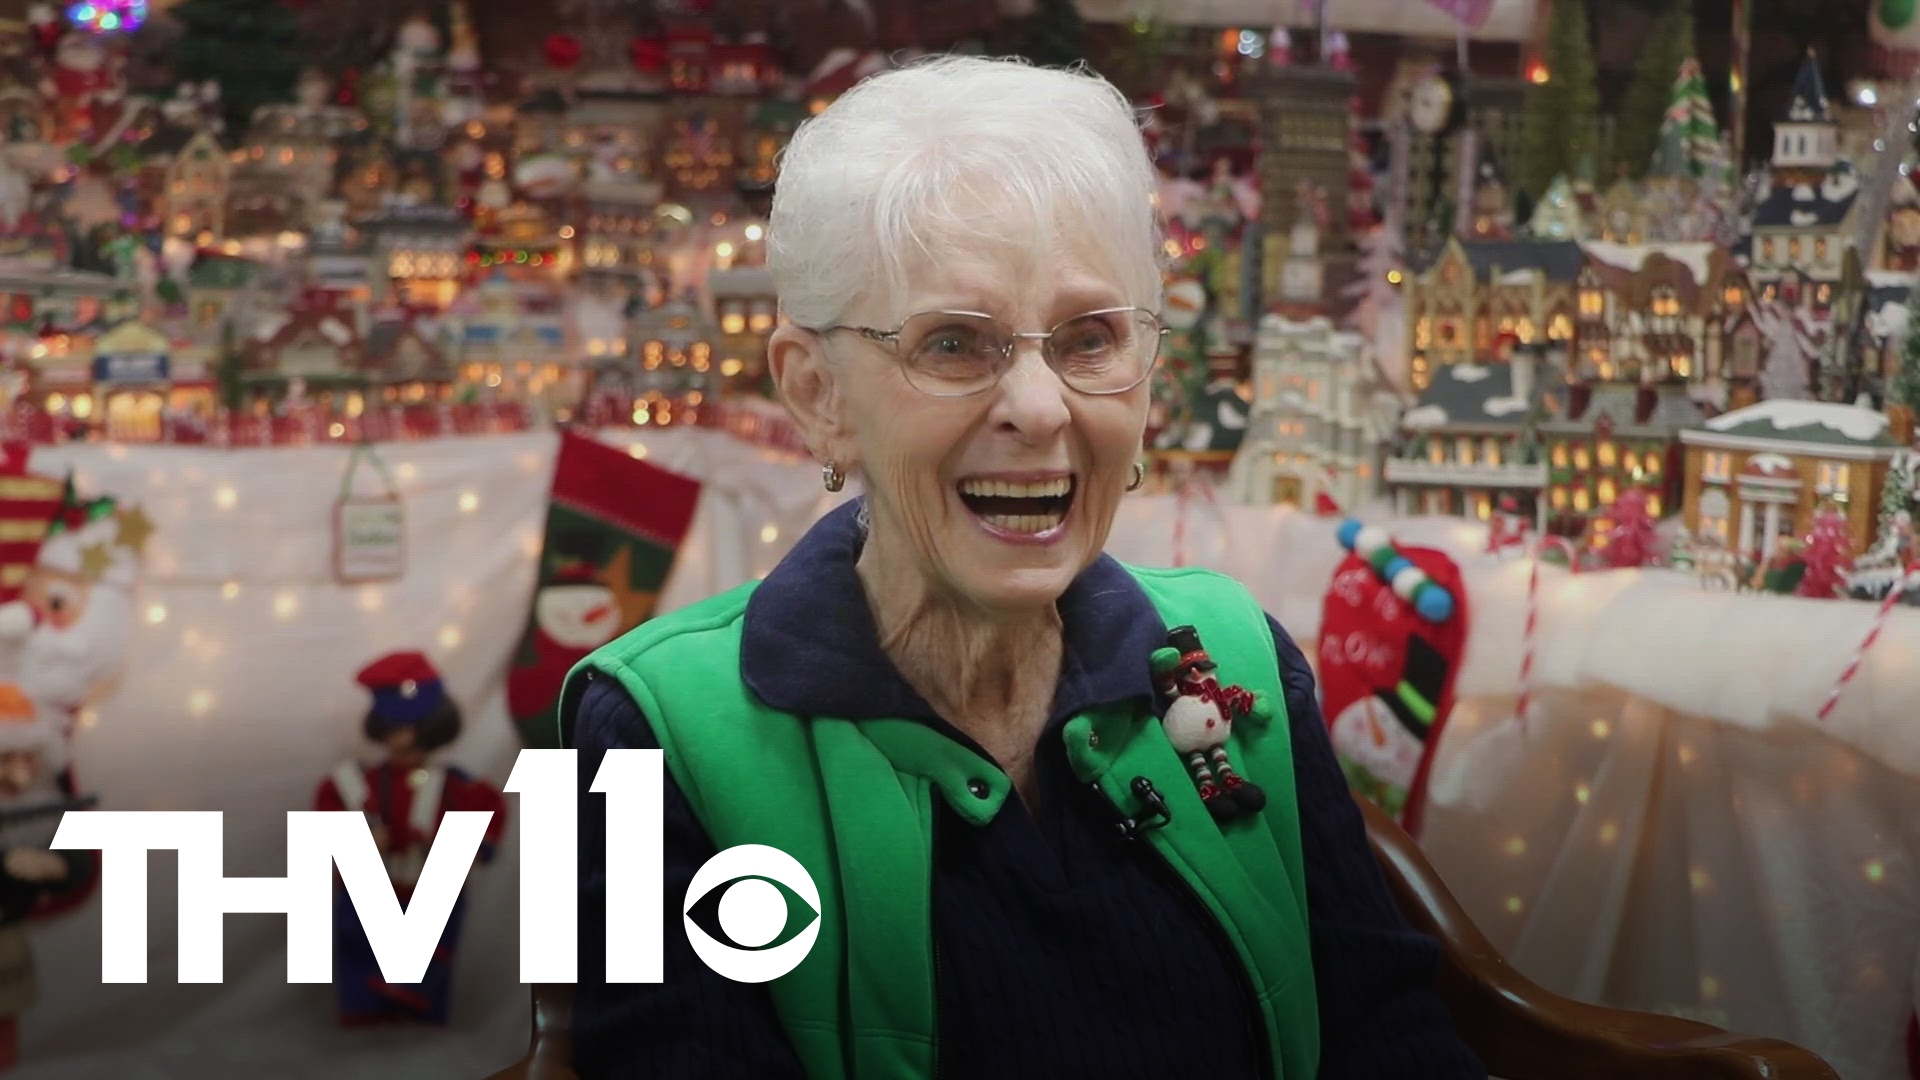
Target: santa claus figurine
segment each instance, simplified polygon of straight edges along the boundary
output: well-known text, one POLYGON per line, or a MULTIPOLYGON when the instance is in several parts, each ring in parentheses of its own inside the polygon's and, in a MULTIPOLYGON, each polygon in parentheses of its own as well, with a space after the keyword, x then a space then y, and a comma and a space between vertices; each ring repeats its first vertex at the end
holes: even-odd
POLYGON ((41 80, 40 91, 55 111, 58 125, 55 142, 63 144, 78 141, 104 131, 124 97, 119 57, 110 51, 106 43, 94 34, 69 30, 59 38, 50 72, 41 80))
POLYGON ((1264 791, 1234 771, 1225 748, 1235 720, 1271 713, 1260 697, 1240 687, 1221 684, 1215 674, 1217 667, 1201 645, 1196 628, 1182 625, 1168 632, 1168 646, 1154 651, 1151 661, 1158 688, 1168 702, 1162 721, 1167 737, 1186 764, 1203 802, 1216 820, 1224 821, 1239 815, 1261 811, 1267 802, 1264 791))
MULTIPOLYGON (((429 764, 431 755, 455 741, 461 730, 461 714, 434 666, 418 651, 388 654, 361 670, 357 680, 372 693, 372 706, 364 721, 364 735, 383 750, 379 763, 344 762, 319 786, 314 805, 321 811, 359 810, 365 812, 402 906, 410 900, 443 815, 449 811, 484 811, 492 813, 478 857, 490 863, 506 827, 506 803, 499 789, 454 767, 429 764)), ((456 904, 421 984, 399 985, 387 983, 345 887, 336 884, 334 931, 334 973, 339 1021, 348 1026, 413 1021, 444 1025, 449 1019, 453 968, 466 902, 464 891, 456 904)))
POLYGON ((22 598, 0 607, 0 640, 17 642, 16 680, 20 690, 44 712, 64 725, 69 733, 79 711, 117 679, 127 659, 133 635, 140 553, 153 527, 140 508, 121 508, 112 498, 78 499, 71 477, 24 584, 22 598))

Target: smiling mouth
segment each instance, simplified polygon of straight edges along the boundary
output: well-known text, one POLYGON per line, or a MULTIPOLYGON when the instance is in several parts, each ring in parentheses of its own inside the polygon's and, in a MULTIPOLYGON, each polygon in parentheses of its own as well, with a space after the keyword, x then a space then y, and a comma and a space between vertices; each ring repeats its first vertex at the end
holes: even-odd
POLYGON ((1045 480, 1021 482, 986 479, 968 479, 960 481, 957 486, 960 498, 970 511, 993 529, 1008 533, 1036 535, 1052 532, 1063 523, 1073 503, 1076 486, 1073 477, 1064 475, 1045 480))

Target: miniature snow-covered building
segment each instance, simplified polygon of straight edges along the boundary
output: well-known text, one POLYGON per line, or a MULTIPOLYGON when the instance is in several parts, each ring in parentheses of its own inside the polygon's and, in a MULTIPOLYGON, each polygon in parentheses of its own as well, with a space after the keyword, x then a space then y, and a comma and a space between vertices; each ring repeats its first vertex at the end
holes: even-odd
POLYGON ((1407 296, 1408 320, 1412 333, 1409 369, 1415 389, 1425 389, 1439 367, 1469 362, 1492 351, 1498 338, 1510 334, 1523 346, 1542 341, 1569 348, 1575 335, 1574 282, 1586 260, 1580 245, 1570 241, 1461 241, 1453 238, 1431 265, 1410 275, 1407 296))
POLYGON ((1837 125, 1829 108, 1816 61, 1809 55, 1800 68, 1787 112, 1776 124, 1772 166, 1773 187, 1763 196, 1753 215, 1749 275, 1764 300, 1779 298, 1817 323, 1830 319, 1848 253, 1854 249, 1853 211, 1860 192, 1860 179, 1852 164, 1839 157, 1837 125))
POLYGON ((1629 245, 1597 240, 1581 245, 1588 259, 1577 280, 1578 350, 1572 368, 1579 379, 1605 382, 1685 384, 1719 370, 1721 320, 1718 287, 1727 259, 1709 243, 1646 243, 1629 245))
POLYGON ((767 342, 778 321, 778 305, 771 272, 764 265, 714 270, 708 277, 708 287, 720 329, 719 347, 721 352, 719 371, 727 386, 743 389, 759 386, 765 371, 767 342))
POLYGON ((631 338, 633 346, 623 357, 610 357, 593 369, 588 396, 630 411, 635 423, 663 426, 696 421, 699 407, 714 397, 717 383, 712 361, 717 330, 690 296, 684 296, 639 314, 632 323, 631 338))
POLYGON ((1434 370, 1432 382, 1401 420, 1402 434, 1383 474, 1399 514, 1442 514, 1489 519, 1502 496, 1513 496, 1519 512, 1536 521, 1544 517, 1548 468, 1535 426, 1538 417, 1564 414, 1566 390, 1562 369, 1541 363, 1537 349, 1517 349, 1508 363, 1452 365, 1434 370))
POLYGON ((1685 450, 1684 505, 1685 525, 1691 535, 1728 545, 1744 555, 1771 556, 1782 537, 1799 537, 1809 532, 1815 511, 1829 502, 1844 512, 1856 550, 1864 550, 1873 540, 1882 487, 1889 464, 1898 450, 1885 415, 1863 407, 1805 400, 1768 400, 1718 416, 1680 434, 1685 450))
POLYGON ((1398 422, 1402 402, 1382 374, 1361 335, 1334 330, 1324 318, 1297 323, 1272 314, 1261 320, 1252 355, 1253 402, 1242 442, 1229 470, 1227 484, 1234 496, 1247 503, 1313 506, 1322 493, 1344 509, 1365 505, 1378 491, 1386 447, 1398 422))
POLYGON ((167 169, 162 217, 168 235, 193 238, 206 231, 216 238, 224 236, 225 215, 232 165, 226 152, 210 131, 202 130, 193 136, 167 169))
POLYGON ((1673 383, 1642 385, 1614 382, 1580 387, 1570 392, 1567 412, 1538 425, 1548 451, 1547 531, 1570 536, 1583 535, 1628 490, 1645 491, 1645 510, 1656 519, 1676 506, 1679 496, 1677 448, 1680 431, 1703 420, 1701 408, 1688 396, 1685 385, 1673 383))

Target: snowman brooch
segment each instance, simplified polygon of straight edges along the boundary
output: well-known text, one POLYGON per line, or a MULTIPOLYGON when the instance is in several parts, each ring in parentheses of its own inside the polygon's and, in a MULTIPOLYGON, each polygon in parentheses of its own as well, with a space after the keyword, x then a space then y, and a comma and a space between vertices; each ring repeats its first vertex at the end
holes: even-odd
POLYGON ((1257 709, 1256 695, 1237 685, 1223 686, 1214 674, 1217 667, 1202 647, 1195 627, 1183 626, 1168 631, 1168 646, 1156 650, 1150 659, 1157 687, 1167 704, 1162 723, 1170 743, 1180 753, 1208 811, 1218 822, 1264 809, 1266 793, 1234 771, 1225 748, 1235 720, 1247 717, 1257 709))

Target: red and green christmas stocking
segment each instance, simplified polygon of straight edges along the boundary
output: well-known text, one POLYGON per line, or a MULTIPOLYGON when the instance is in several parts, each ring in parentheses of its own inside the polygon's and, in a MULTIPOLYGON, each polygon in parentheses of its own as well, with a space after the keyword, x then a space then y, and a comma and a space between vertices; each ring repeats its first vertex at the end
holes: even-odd
POLYGON ((692 520, 701 487, 698 481, 652 465, 586 437, 564 431, 553 481, 535 601, 506 682, 509 709, 527 747, 559 748, 558 699, 567 673, 594 649, 648 619, 692 520))
POLYGON ((1447 555, 1434 549, 1396 546, 1380 528, 1349 520, 1340 525, 1337 536, 1349 552, 1336 571, 1324 601, 1318 652, 1322 704, 1334 747, 1353 788, 1395 816, 1407 831, 1417 836, 1434 752, 1451 708, 1467 635, 1466 599, 1459 569, 1447 555))

